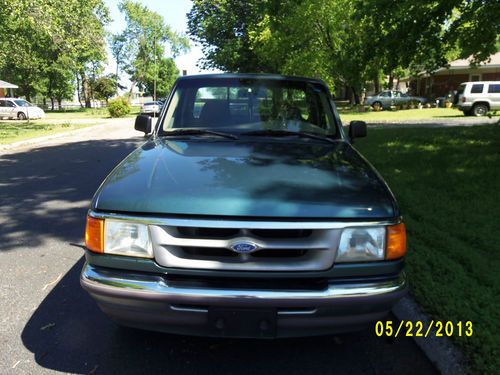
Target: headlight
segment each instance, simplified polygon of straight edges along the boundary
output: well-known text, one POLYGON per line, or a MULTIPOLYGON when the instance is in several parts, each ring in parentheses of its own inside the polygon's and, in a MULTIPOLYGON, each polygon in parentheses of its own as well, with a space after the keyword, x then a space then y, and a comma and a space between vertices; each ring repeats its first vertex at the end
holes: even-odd
POLYGON ((347 228, 342 231, 336 258, 336 262, 362 262, 400 259, 406 255, 406 232, 405 223, 401 223, 387 226, 371 227, 347 228))
POLYGON ((109 254, 113 254, 138 257, 153 258, 153 254, 152 245, 149 234, 148 225, 136 223, 126 221, 110 219, 99 219, 88 216, 85 237, 86 247, 93 252, 109 254))
POLYGON ((147 225, 109 219, 106 219, 104 225, 104 253, 153 258, 152 246, 150 240, 149 231, 147 225))
POLYGON ((347 228, 343 230, 340 241, 337 253, 336 262, 353 262, 376 261, 385 260, 386 227, 360 227, 358 228, 347 228))

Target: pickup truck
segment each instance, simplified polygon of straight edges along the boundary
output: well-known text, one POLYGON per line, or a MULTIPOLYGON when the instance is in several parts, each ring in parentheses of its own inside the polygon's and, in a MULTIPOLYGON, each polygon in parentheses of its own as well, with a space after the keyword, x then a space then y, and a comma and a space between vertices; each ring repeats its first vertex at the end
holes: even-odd
POLYGON ((403 269, 406 246, 405 227, 396 200, 381 176, 353 146, 353 139, 366 136, 367 128, 364 122, 352 122, 347 130, 343 127, 327 87, 320 80, 272 75, 235 74, 216 74, 180 77, 177 81, 154 127, 150 116, 137 116, 134 128, 148 135, 148 140, 122 161, 109 175, 96 192, 88 212, 85 235, 86 261, 81 274, 81 285, 94 298, 101 310, 120 325, 179 334, 211 336, 267 338, 316 335, 361 329, 384 317, 408 289, 403 269))

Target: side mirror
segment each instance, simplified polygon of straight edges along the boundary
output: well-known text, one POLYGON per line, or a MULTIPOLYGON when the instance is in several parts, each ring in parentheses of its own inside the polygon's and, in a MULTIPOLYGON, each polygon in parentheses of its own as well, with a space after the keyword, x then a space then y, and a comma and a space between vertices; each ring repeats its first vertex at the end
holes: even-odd
POLYGON ((147 134, 151 133, 152 125, 152 120, 150 116, 144 115, 139 115, 136 117, 135 124, 135 130, 143 132, 144 132, 146 136, 147 134))
POLYGON ((367 135, 367 124, 363 121, 351 121, 349 127, 349 136, 352 140, 356 138, 360 138, 368 136, 367 135))

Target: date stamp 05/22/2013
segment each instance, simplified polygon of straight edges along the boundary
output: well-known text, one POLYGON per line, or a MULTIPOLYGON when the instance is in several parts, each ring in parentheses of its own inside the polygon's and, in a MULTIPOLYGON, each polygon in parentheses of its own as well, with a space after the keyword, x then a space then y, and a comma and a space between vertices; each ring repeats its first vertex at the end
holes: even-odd
POLYGON ((408 336, 409 337, 427 337, 432 336, 439 337, 461 336, 471 337, 474 333, 472 321, 461 322, 463 321, 454 322, 450 321, 436 321, 432 320, 428 322, 403 320, 398 322, 396 321, 386 320, 388 321, 377 321, 375 324, 375 334, 379 337, 385 336, 390 337, 408 336))

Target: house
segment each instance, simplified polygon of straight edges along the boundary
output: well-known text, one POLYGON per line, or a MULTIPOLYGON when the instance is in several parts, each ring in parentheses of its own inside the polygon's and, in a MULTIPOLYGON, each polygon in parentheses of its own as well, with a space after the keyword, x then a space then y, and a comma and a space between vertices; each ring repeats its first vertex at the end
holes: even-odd
POLYGON ((500 81, 500 51, 498 53, 491 55, 489 61, 483 63, 476 67, 470 66, 470 59, 461 59, 450 62, 448 67, 441 68, 431 73, 420 73, 417 78, 413 78, 409 79, 410 92, 414 95, 426 97, 443 97, 456 90, 461 83, 471 81, 500 81))
POLYGON ((4 81, 0 80, 0 97, 6 97, 7 91, 7 89, 10 89, 10 97, 13 97, 13 89, 18 88, 18 86, 4 81))

